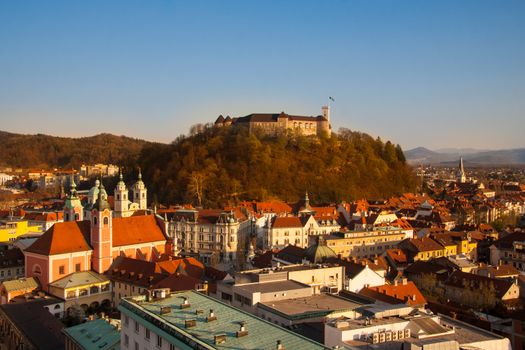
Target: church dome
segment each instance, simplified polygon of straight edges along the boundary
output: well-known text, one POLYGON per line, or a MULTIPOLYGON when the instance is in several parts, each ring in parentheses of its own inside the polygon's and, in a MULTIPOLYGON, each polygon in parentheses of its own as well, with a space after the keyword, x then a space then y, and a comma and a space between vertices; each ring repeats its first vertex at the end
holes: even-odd
POLYGON ((107 193, 104 187, 101 183, 98 195, 98 199, 96 201, 93 206, 93 209, 97 209, 99 212, 104 210, 106 209, 111 210, 111 208, 107 199, 108 199, 107 193))
POLYGON ((326 245, 326 242, 322 236, 319 236, 316 244, 313 245, 308 248, 305 253, 305 257, 312 263, 320 263, 324 262, 328 259, 333 258, 337 258, 337 256, 333 250, 326 245))
POLYGON ((95 182, 95 184, 90 190, 88 194, 88 198, 93 198, 95 201, 97 197, 98 199, 99 191, 100 181, 97 179, 95 182))

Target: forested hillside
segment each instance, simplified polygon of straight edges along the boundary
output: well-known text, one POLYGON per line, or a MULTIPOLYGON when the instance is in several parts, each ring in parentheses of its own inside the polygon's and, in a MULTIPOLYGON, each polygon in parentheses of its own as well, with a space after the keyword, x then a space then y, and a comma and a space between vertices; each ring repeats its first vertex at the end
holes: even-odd
POLYGON ((74 138, 57 137, 39 134, 35 135, 26 135, 4 132, 0 132, 0 165, 4 166, 28 168, 77 168, 83 163, 91 164, 96 163, 129 164, 135 163, 142 148, 148 142, 123 136, 117 136, 109 134, 101 134, 90 137, 74 138))
POLYGON ((314 202, 325 203, 364 197, 384 197, 414 189, 415 179, 411 169, 406 163, 401 148, 389 142, 384 143, 362 133, 343 130, 329 138, 301 137, 249 135, 245 128, 217 128, 209 127, 188 137, 180 137, 169 145, 148 145, 143 148, 139 161, 151 192, 156 193, 160 203, 191 203, 208 207, 232 204, 239 200, 249 199, 264 200, 276 197, 286 201, 295 201, 307 191, 314 202))

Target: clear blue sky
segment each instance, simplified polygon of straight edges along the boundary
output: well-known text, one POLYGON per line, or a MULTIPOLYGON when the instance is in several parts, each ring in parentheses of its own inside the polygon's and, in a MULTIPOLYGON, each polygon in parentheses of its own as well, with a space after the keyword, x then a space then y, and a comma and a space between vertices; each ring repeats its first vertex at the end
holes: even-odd
POLYGON ((0 5, 0 130, 68 136, 85 136, 105 132, 167 142, 188 131, 192 124, 214 121, 219 114, 239 116, 255 112, 284 112, 316 116, 331 95, 337 100, 332 105, 332 124, 336 130, 341 127, 367 132, 409 148, 417 146, 440 147, 509 148, 525 147, 525 1, 483 0, 291 1, 246 0, 196 1, 41 1, 1 0, 0 5))

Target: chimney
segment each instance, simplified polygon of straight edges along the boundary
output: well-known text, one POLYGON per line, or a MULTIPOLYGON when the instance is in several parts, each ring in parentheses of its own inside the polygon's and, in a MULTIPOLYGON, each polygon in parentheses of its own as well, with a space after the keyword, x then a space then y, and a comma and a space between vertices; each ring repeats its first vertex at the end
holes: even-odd
POLYGON ((217 320, 217 318, 215 314, 213 309, 210 309, 209 315, 206 319, 208 323, 209 322, 217 320))
POLYGON ((189 308, 190 306, 190 305, 189 301, 187 297, 183 297, 184 299, 183 303, 180 305, 181 309, 189 308))
POLYGON ((236 337, 242 337, 248 335, 248 331, 246 329, 246 324, 243 320, 241 323, 240 321, 240 327, 239 331, 236 332, 236 337))
POLYGON ((407 285, 407 278, 403 278, 402 280, 402 284, 405 285, 407 285))
POLYGON ((276 350, 285 350, 285 348, 281 341, 282 340, 277 340, 276 345, 276 350))
POLYGON ((394 286, 398 286, 398 279, 395 279, 394 282, 394 286))

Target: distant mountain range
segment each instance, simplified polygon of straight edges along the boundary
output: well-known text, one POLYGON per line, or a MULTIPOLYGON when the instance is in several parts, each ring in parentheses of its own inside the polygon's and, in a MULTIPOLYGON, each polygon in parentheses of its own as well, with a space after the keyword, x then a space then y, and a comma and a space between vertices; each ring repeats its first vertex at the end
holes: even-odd
POLYGON ((418 147, 404 152, 408 163, 413 164, 418 164, 451 165, 456 164, 461 156, 466 164, 475 165, 525 165, 525 148, 504 150, 485 150, 463 149, 444 149, 433 151, 423 147, 418 147))

